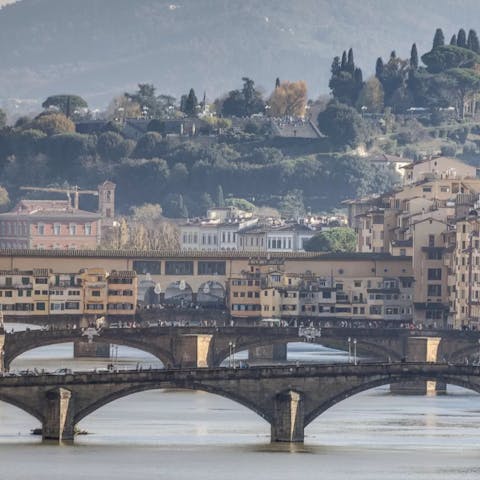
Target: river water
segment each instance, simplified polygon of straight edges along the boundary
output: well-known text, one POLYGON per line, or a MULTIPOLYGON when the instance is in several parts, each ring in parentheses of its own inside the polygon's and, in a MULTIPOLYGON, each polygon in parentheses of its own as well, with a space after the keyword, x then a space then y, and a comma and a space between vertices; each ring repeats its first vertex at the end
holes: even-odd
MULTIPOLYGON (((37 437, 30 435, 30 429, 39 426, 37 420, 16 408, 0 401, 0 480, 34 480, 82 479, 97 480, 173 479, 178 480, 279 480, 288 479, 409 480, 478 479, 480 475, 480 396, 467 390, 449 386, 448 396, 432 397, 410 397, 392 396, 386 386, 351 397, 327 411, 306 428, 305 445, 270 445, 269 440, 269 425, 254 413, 228 399, 201 392, 159 390, 139 393, 113 402, 85 418, 79 426, 90 434, 77 437, 74 446, 57 446, 45 444, 37 437)), ((79 370, 105 366, 108 361, 96 360, 72 360, 73 345, 55 345, 28 352, 13 362, 11 369, 68 367, 79 370)), ((345 354, 309 344, 289 345, 289 360, 314 361, 346 361, 345 354)), ((135 366, 137 362, 158 367, 159 362, 148 354, 125 347, 118 347, 118 366, 135 366)))

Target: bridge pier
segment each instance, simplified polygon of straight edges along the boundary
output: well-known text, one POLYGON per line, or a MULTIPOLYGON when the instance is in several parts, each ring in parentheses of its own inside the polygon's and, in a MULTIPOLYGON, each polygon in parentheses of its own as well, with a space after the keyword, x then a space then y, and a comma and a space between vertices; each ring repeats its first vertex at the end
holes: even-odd
POLYGON ((44 418, 44 422, 42 426, 42 436, 43 440, 54 440, 59 442, 64 441, 73 441, 74 437, 74 422, 72 394, 70 390, 61 387, 46 393, 46 405, 44 418))
POLYGON ((209 334, 188 334, 175 337, 173 345, 173 352, 174 366, 186 368, 206 368, 212 365, 212 355, 211 348, 213 335, 209 334))
POLYGON ((304 402, 303 395, 294 391, 289 391, 276 395, 274 403, 274 418, 271 427, 271 442, 278 442, 302 443, 304 440, 304 420, 305 416, 304 409, 304 402))
POLYGON ((254 363, 269 363, 287 360, 287 343, 276 343, 276 344, 258 347, 253 347, 249 348, 248 353, 248 358, 249 362, 254 363))
MULTIPOLYGON (((408 337, 405 352, 405 357, 408 362, 436 362, 438 355, 438 348, 442 337, 408 337)), ((415 381, 413 382, 401 382, 390 386, 391 393, 402 395, 433 395, 446 393, 446 384, 435 381, 415 381)))

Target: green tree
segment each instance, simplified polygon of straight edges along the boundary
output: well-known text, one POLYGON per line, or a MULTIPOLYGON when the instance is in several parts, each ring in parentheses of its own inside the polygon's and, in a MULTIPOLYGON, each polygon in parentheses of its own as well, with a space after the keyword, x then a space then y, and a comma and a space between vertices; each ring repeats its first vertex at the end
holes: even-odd
POLYGON ((411 48, 410 59, 410 68, 414 70, 417 70, 419 65, 419 62, 417 48, 415 43, 414 43, 411 48))
POLYGON ((376 62, 375 75, 379 80, 382 77, 384 68, 384 63, 382 58, 380 57, 378 57, 376 62))
POLYGON ((333 97, 340 102, 349 105, 355 105, 359 93, 363 86, 363 77, 361 69, 355 67, 353 50, 349 48, 348 56, 344 50, 342 56, 342 60, 339 64, 339 57, 334 57, 331 68, 331 76, 329 82, 329 88, 331 89, 333 97))
POLYGON ((445 42, 443 32, 441 28, 437 28, 434 36, 432 49, 434 49, 438 47, 443 46, 445 42))
POLYGON ((223 115, 228 116, 235 116, 239 117, 250 116, 256 113, 262 113, 265 108, 265 104, 260 93, 255 88, 253 80, 247 77, 243 77, 242 80, 244 82, 242 90, 234 90, 229 92, 227 96, 222 102, 221 110, 223 115))
POLYGON ((61 112, 68 118, 72 117, 72 115, 76 113, 78 114, 83 109, 88 109, 88 104, 82 97, 75 95, 61 94, 63 95, 59 95, 49 96, 42 104, 42 108, 47 109, 53 107, 57 108, 61 112))
POLYGON ((473 103, 472 111, 474 111, 475 99, 476 94, 480 89, 480 74, 475 71, 470 69, 457 68, 449 70, 444 75, 453 81, 453 87, 452 91, 456 94, 457 111, 460 113, 460 117, 464 119, 464 114, 468 103, 473 103))
POLYGON ((113 132, 106 132, 101 134, 98 138, 97 145, 97 151, 101 158, 105 160, 112 161, 117 161, 122 158, 127 157, 130 153, 130 145, 120 134, 113 132))
POLYGON ((453 46, 457 46, 457 38, 456 34, 453 34, 450 41, 450 45, 453 46))
POLYGON ((457 46, 463 48, 467 48, 467 39, 465 30, 462 28, 461 28, 458 33, 457 38, 457 46))
POLYGON ((446 46, 438 47, 426 53, 422 57, 422 61, 427 67, 428 73, 439 73, 454 68, 472 68, 476 63, 480 63, 480 56, 474 52, 465 48, 461 48, 457 46, 446 46))
POLYGON ((198 101, 193 88, 191 88, 188 95, 185 100, 184 103, 182 111, 188 115, 191 116, 195 116, 197 113, 198 101))
POLYGON ((472 29, 470 29, 468 34, 467 45, 468 48, 476 53, 480 53, 480 45, 478 37, 476 31, 472 29))
POLYGON ((305 245, 304 250, 314 252, 333 252, 337 253, 342 252, 355 252, 357 239, 355 231, 353 229, 345 227, 336 227, 328 230, 324 230, 312 237, 305 245))
POLYGON ((260 93, 255 89, 255 85, 253 80, 247 77, 242 77, 242 81, 244 82, 242 90, 243 96, 245 100, 245 115, 250 116, 254 114, 264 112, 265 105, 260 93))
POLYGON ((332 100, 328 105, 326 109, 318 115, 318 125, 321 131, 328 136, 333 145, 340 147, 350 146, 355 148, 360 143, 365 140, 365 128, 361 117, 354 108, 332 100))
POLYGON ((7 120, 7 116, 4 110, 0 109, 0 129, 4 128, 6 125, 7 120))
POLYGON ((225 207, 225 202, 223 189, 221 185, 218 185, 217 188, 217 206, 220 207, 225 207))

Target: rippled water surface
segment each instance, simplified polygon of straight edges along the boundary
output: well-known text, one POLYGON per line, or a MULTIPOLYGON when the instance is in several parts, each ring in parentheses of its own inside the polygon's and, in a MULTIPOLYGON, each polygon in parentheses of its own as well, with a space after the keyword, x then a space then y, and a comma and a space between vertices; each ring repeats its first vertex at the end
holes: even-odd
MULTIPOLYGON (((346 399, 316 419, 306 430, 305 446, 271 445, 269 441, 269 425, 254 413, 228 399, 201 392, 159 390, 139 393, 113 402, 85 418, 79 426, 90 434, 78 437, 74 446, 43 445, 38 437, 30 435, 30 429, 39 426, 34 418, 12 406, 0 402, 0 480, 23 480, 98 479, 102 480, 169 479, 178 480, 281 479, 415 480, 480 479, 480 396, 472 392, 449 386, 449 395, 438 397, 410 397, 392 396, 386 386, 346 399)), ((27 352, 13 363, 12 368, 22 369, 34 366, 53 370, 61 366, 84 370, 106 365, 107 360, 72 360, 72 345, 56 345, 27 352)), ((305 361, 345 361, 345 354, 306 344, 289 346, 289 359, 305 361)), ((159 366, 159 362, 149 355, 126 347, 118 347, 118 362, 120 366, 134 366, 138 361, 146 365, 159 366)))

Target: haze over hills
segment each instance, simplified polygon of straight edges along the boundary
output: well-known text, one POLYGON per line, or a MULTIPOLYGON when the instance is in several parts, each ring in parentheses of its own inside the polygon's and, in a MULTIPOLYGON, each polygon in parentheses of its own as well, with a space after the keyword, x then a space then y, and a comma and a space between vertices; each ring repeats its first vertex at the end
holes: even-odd
POLYGON ((353 46, 356 63, 363 69, 364 77, 372 74, 377 56, 387 57, 394 48, 399 56, 407 56, 412 43, 416 42, 420 53, 430 50, 435 27, 442 27, 447 38, 461 27, 479 28, 471 22, 480 14, 479 0, 427 0, 404 2, 388 0, 206 0, 22 0, 0 9, 0 55, 2 62, 0 73, 0 99, 13 98, 43 99, 50 94, 68 92, 83 95, 92 106, 105 106, 113 96, 126 90, 133 90, 138 82, 155 83, 159 92, 179 96, 193 86, 200 96, 205 90, 210 100, 229 90, 240 87, 242 76, 249 76, 270 93, 276 78, 307 81, 311 97, 328 92, 329 69, 333 56, 353 46))

